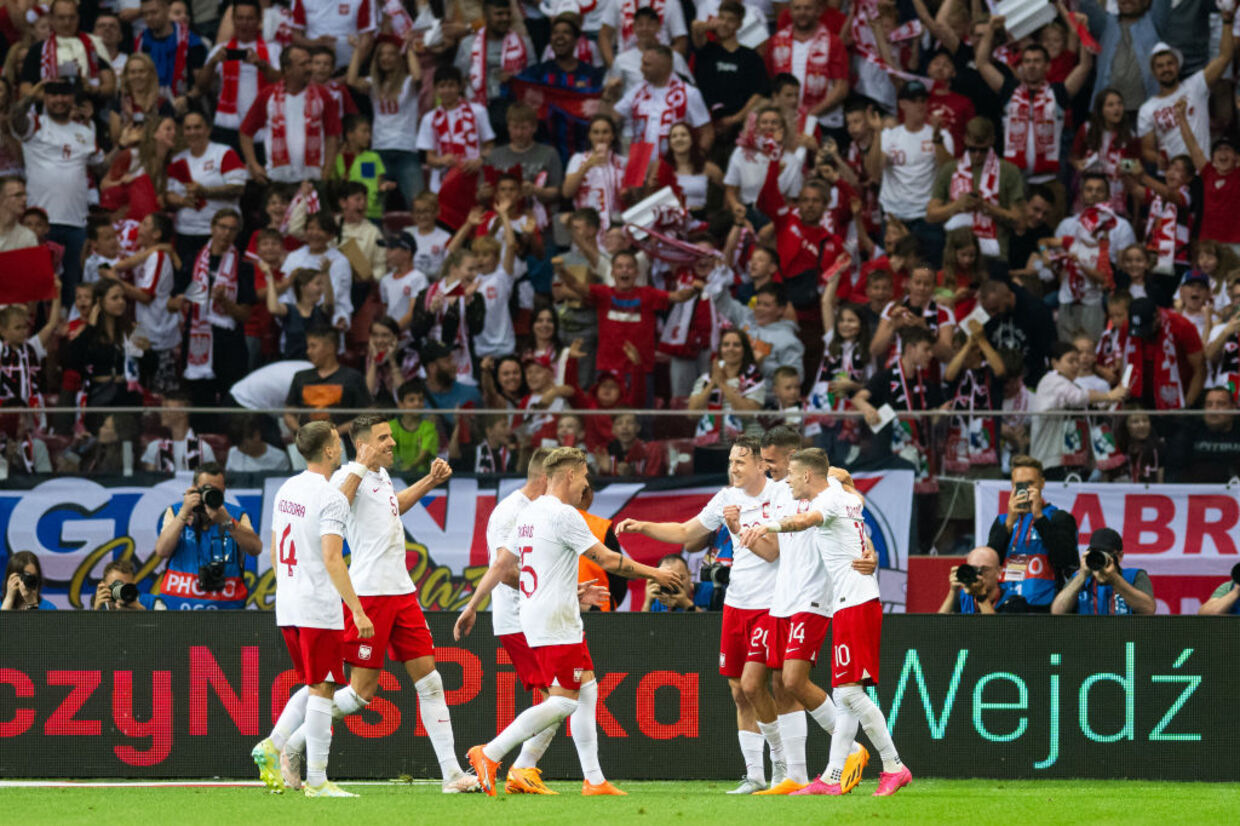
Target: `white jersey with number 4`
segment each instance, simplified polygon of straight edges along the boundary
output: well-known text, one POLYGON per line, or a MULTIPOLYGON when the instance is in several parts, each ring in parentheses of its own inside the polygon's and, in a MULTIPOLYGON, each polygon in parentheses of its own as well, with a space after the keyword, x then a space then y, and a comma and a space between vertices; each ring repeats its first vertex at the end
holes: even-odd
MULTIPOLYGON (((416 587, 410 578, 406 565, 405 536, 394 487, 386 469, 381 468, 377 471, 368 471, 359 484, 351 505, 351 514, 346 533, 350 551, 350 575, 355 591, 359 596, 402 595, 414 592, 416 587)), ((342 467, 332 476, 331 485, 339 489, 351 474, 342 467)))
POLYGON ((344 537, 350 513, 347 499, 320 474, 307 470, 286 481, 277 491, 272 522, 276 552, 276 625, 343 630, 344 623, 341 597, 330 580, 323 558, 321 538, 330 535, 344 537))
MULTIPOLYGON (((490 564, 494 564, 500 547, 507 548, 513 555, 518 555, 518 550, 510 546, 509 539, 517 520, 531 503, 522 490, 518 488, 497 504, 488 521, 486 533, 490 564)), ((493 635, 498 636, 523 632, 519 615, 519 594, 517 589, 501 582, 491 593, 491 606, 493 635)))
MULTIPOLYGON (((798 613, 813 613, 825 616, 831 616, 831 581, 823 564, 811 531, 780 533, 777 538, 780 552, 778 569, 770 609, 771 617, 788 617, 798 613)), ((809 511, 811 504, 808 500, 795 500, 786 480, 775 483, 776 494, 773 500, 773 519, 780 519, 809 511)))
POLYGON ((577 595, 578 575, 578 558, 598 542, 577 510, 548 494, 538 498, 520 513, 506 546, 519 557, 520 624, 530 646, 571 645, 583 641, 583 627, 577 595))
MULTIPOLYGON (((732 534, 733 558, 729 584, 725 596, 725 605, 744 610, 769 609, 780 562, 768 562, 741 545, 738 534, 732 534)), ((712 498, 698 515, 697 520, 712 533, 725 524, 724 509, 732 504, 740 507, 740 530, 770 521, 775 517, 772 505, 778 483, 765 478, 763 490, 756 496, 750 496, 742 489, 730 486, 721 490, 712 498)))
POLYGON ((859 496, 849 493, 839 486, 829 486, 811 502, 811 508, 823 517, 822 525, 809 529, 831 582, 833 611, 862 604, 880 597, 877 581, 873 575, 864 575, 852 569, 852 563, 862 557, 866 541, 863 512, 864 504, 859 496))

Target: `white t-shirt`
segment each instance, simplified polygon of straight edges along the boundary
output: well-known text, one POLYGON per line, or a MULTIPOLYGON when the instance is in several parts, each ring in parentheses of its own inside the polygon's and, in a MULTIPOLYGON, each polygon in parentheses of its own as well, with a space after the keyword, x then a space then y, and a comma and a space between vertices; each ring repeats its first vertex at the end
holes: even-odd
POLYGON ((263 443, 264 453, 255 458, 244 453, 236 446, 231 447, 227 458, 226 467, 227 471, 234 472, 288 471, 290 467, 290 462, 286 453, 276 449, 269 444, 263 443))
POLYGON ((48 117, 35 114, 33 110, 29 113, 26 134, 17 136, 22 140, 28 193, 28 206, 40 207, 47 212, 50 223, 81 227, 86 225, 89 206, 87 166, 102 163, 104 156, 97 144, 94 127, 70 121, 60 125, 48 117))
POLYGON ((476 355, 480 358, 488 355, 496 357, 515 352, 516 346, 509 301, 513 287, 513 277, 499 265, 495 271, 477 277, 478 291, 483 295, 485 302, 485 322, 483 330, 474 340, 476 355))
POLYGON ((427 276, 415 268, 407 272, 399 274, 392 272, 384 276, 379 283, 380 298, 387 315, 398 321, 409 311, 410 306, 419 293, 430 285, 427 276))
POLYGON ((419 125, 418 90, 411 77, 406 76, 398 95, 394 101, 381 99, 372 85, 371 98, 374 109, 374 117, 372 141, 372 150, 398 150, 412 152, 419 125))
MULTIPOLYGON (((766 181, 770 160, 766 154, 737 147, 731 152, 724 178, 724 185, 737 187, 740 200, 745 206, 755 204, 766 181)), ((785 154, 780 158, 779 191, 787 198, 795 198, 801 190, 806 151, 805 147, 798 147, 791 155, 785 154)))
POLYGON ((1209 92, 1202 69, 1185 79, 1173 93, 1164 97, 1150 97, 1141 105, 1138 113, 1137 128, 1139 136, 1143 137, 1151 132, 1155 133, 1158 148, 1167 159, 1183 154, 1189 154, 1176 121, 1174 110, 1175 104, 1182 98, 1188 98, 1187 117, 1191 132, 1202 151, 1208 151, 1210 147, 1209 92))
MULTIPOLYGON (((210 188, 228 185, 244 185, 249 178, 248 170, 236 152, 227 145, 209 142, 202 156, 196 157, 188 150, 178 153, 168 167, 168 190, 178 195, 185 195, 187 183, 192 182, 210 188)), ((224 209, 239 210, 240 197, 233 199, 208 199, 198 208, 184 207, 177 210, 175 221, 176 233, 184 235, 209 235, 211 231, 211 220, 218 211, 224 209)))
MULTIPOLYGON (((422 116, 417 134, 416 150, 443 153, 440 145, 439 135, 434 126, 434 116, 440 107, 422 116)), ((467 103, 472 112, 478 135, 477 139, 478 147, 477 153, 469 149, 465 157, 469 159, 480 157, 482 146, 489 141, 493 141, 495 136, 485 108, 475 103, 467 103)), ((458 122, 463 118, 463 107, 459 105, 450 110, 446 110, 448 134, 455 134, 458 128, 458 122)), ((442 168, 433 168, 431 172, 429 188, 432 192, 438 192, 446 170, 442 168)))
MULTIPOLYGON (((497 504, 488 521, 486 533, 490 564, 494 564, 500 547, 508 548, 515 556, 518 551, 509 547, 508 542, 518 518, 531 502, 520 488, 510 494, 497 504)), ((523 633, 519 615, 519 594, 516 589, 501 582, 491 593, 492 628, 495 636, 523 633)))
POLYGON ((862 500, 837 485, 830 485, 813 500, 810 508, 822 515, 823 523, 810 530, 831 585, 832 593, 832 612, 881 598, 877 580, 873 575, 863 575, 852 568, 852 563, 862 557, 865 546, 864 506, 862 500))
MULTIPOLYGON (((766 609, 770 607, 780 562, 767 562, 742 545, 738 534, 731 534, 733 546, 733 560, 729 584, 725 597, 725 605, 744 610, 766 609)), ((773 504, 777 491, 777 483, 765 478, 762 491, 756 496, 750 496, 742 489, 730 486, 722 489, 709 501, 696 518, 708 530, 713 532, 725 524, 724 508, 731 505, 740 506, 739 526, 743 529, 773 520, 773 504)))
MULTIPOLYGON (((283 272, 291 274, 298 269, 306 268, 317 271, 321 269, 320 259, 326 257, 329 261, 328 275, 332 286, 335 301, 332 321, 333 325, 342 319, 347 322, 351 321, 353 307, 351 302, 352 270, 347 258, 335 248, 329 248, 322 254, 312 254, 307 244, 288 254, 283 265, 283 272)), ((321 306, 326 300, 326 294, 318 301, 321 306)))
MULTIPOLYGON (((1136 243, 1136 236, 1130 223, 1122 217, 1116 216, 1116 224, 1108 232, 1111 262, 1116 265, 1120 253, 1127 247, 1136 243)), ((1074 241, 1068 251, 1084 264, 1097 269, 1099 247, 1093 247, 1074 241)), ((1091 306, 1096 306, 1102 303, 1104 292, 1102 285, 1085 277, 1082 297, 1079 303, 1091 306)), ((1076 238, 1080 232, 1079 216, 1074 215, 1064 218, 1055 229, 1055 238, 1076 238)), ((1076 303, 1065 271, 1061 276, 1059 299, 1061 305, 1076 303)))
MULTIPOLYGON (((234 130, 239 129, 241 122, 257 98, 259 87, 259 68, 242 60, 236 62, 239 66, 237 78, 237 105, 235 113, 216 111, 213 121, 213 126, 234 130)), ((278 42, 264 41, 268 64, 279 70, 281 47, 278 42)), ((228 61, 222 60, 214 67, 220 90, 222 90, 225 65, 228 61)), ((209 52, 208 61, 217 54, 226 50, 228 42, 220 42, 209 52)), ((257 40, 246 43, 238 42, 236 48, 243 50, 257 50, 257 40)))
POLYGON ((404 230, 405 234, 412 238, 416 246, 413 261, 414 268, 430 277, 437 277, 440 273, 448 244, 451 240, 451 234, 442 228, 437 226, 430 232, 424 235, 413 225, 404 230))
POLYGON ((305 360, 285 360, 271 363, 252 372, 232 386, 229 393, 241 407, 251 410, 280 409, 284 407, 293 377, 296 373, 311 368, 312 364, 305 360))
MULTIPOLYGON (((187 461, 188 438, 180 440, 170 440, 173 451, 173 459, 176 472, 184 472, 192 470, 187 461)), ((154 440, 147 445, 140 460, 142 464, 155 466, 158 471, 159 453, 161 445, 165 443, 165 440, 154 440)), ((210 444, 204 441, 199 441, 200 453, 198 460, 200 465, 216 461, 216 458, 210 444)))
POLYGON ((307 39, 312 40, 324 35, 334 36, 336 40, 335 49, 336 69, 348 67, 354 48, 349 42, 349 36, 376 30, 376 13, 383 5, 381 0, 293 0, 291 7, 294 28, 303 29, 307 39))
MULTIPOLYGON (((618 77, 623 81, 622 90, 626 92, 644 82, 644 77, 641 72, 641 65, 643 50, 634 47, 618 53, 615 58, 611 67, 606 74, 608 79, 618 77)), ((695 85, 695 79, 683 56, 677 51, 673 51, 673 72, 686 82, 695 85)))
MULTIPOLYGON (((883 170, 880 194, 880 204, 884 212, 904 220, 923 219, 930 199, 937 166, 932 126, 926 124, 917 132, 911 132, 903 125, 884 129, 881 134, 881 151, 890 162, 883 170)), ((943 147, 950 155, 955 151, 950 132, 942 130, 943 147)))
POLYGON ((174 276, 171 255, 162 251, 157 251, 146 258, 142 265, 135 273, 135 286, 154 299, 148 304, 135 302, 135 317, 140 333, 147 337, 154 351, 165 351, 175 349, 181 342, 179 321, 181 316, 168 311, 166 304, 173 288, 174 276))
MULTIPOLYGON (((787 617, 797 613, 806 612, 827 616, 831 615, 831 581, 822 562, 811 532, 804 531, 778 534, 780 560, 769 613, 776 617, 787 617)), ((775 494, 773 498, 773 519, 780 519, 810 510, 810 501, 793 499, 790 487, 786 481, 775 482, 775 494)))
POLYGON ((350 514, 347 498, 320 474, 307 470, 286 481, 277 491, 272 519, 276 562, 275 572, 277 625, 343 630, 344 623, 341 597, 332 583, 323 560, 321 537, 332 535, 344 537, 350 514))
POLYGON ((554 496, 544 494, 521 511, 505 546, 519 557, 520 622, 528 643, 531 647, 580 643, 583 638, 583 627, 577 595, 578 575, 578 557, 598 543, 580 513, 554 496))
MULTIPOLYGON (((687 37, 688 33, 681 4, 675 0, 670 0, 664 4, 662 11, 662 24, 657 35, 658 42, 670 46, 674 38, 687 37)), ((614 30, 613 43, 617 44, 616 51, 622 51, 633 48, 637 43, 635 35, 624 38, 622 25, 623 9, 623 0, 611 0, 603 15, 602 24, 610 26, 614 30)), ((648 5, 650 3, 636 2, 633 8, 648 5)))
MULTIPOLYGON (((417 591, 406 566, 405 535, 395 491, 386 468, 378 471, 368 471, 358 486, 351 505, 351 515, 345 534, 350 550, 350 577, 358 596, 403 595, 417 591)), ((350 473, 342 467, 332 476, 331 485, 339 490, 350 473)))
POLYGON ((615 107, 615 113, 627 123, 628 133, 631 141, 658 144, 657 154, 662 155, 667 151, 666 141, 672 125, 678 120, 683 120, 695 129, 710 123, 710 116, 701 93, 696 87, 687 84, 670 82, 662 87, 655 87, 644 81, 639 84, 629 88, 615 107), (664 112, 673 107, 669 105, 669 95, 674 89, 683 91, 685 97, 683 118, 670 117, 664 124, 664 112))
MULTIPOLYGON (((593 208, 599 213, 603 227, 609 227, 615 218, 618 218, 623 210, 619 195, 627 158, 612 153, 608 163, 592 167, 585 173, 573 198, 575 208, 593 208)), ((570 158, 566 171, 566 177, 579 172, 591 155, 587 152, 577 152, 570 158)))

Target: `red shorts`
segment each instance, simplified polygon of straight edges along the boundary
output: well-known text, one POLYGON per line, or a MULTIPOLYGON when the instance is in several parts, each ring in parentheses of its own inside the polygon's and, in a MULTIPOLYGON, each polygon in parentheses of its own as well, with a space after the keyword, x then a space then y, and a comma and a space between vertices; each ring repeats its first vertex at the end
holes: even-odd
POLYGON ((539 664, 541 677, 538 687, 545 689, 555 686, 574 691, 580 689, 583 672, 593 670, 592 660, 584 638, 581 643, 571 644, 537 646, 531 648, 539 664))
POLYGON ((522 632, 516 632, 511 634, 499 635, 499 639, 503 648, 508 655, 525 690, 530 691, 543 685, 542 672, 538 659, 522 632))
POLYGON ((307 627, 283 626, 281 629, 296 672, 300 681, 308 686, 326 682, 346 684, 343 656, 344 648, 344 632, 340 630, 307 627))
POLYGON ((878 684, 879 673, 881 627, 883 614, 881 602, 875 599, 859 605, 838 609, 834 615, 832 671, 832 686, 838 686, 853 683, 878 684))
POLYGON ((416 593, 398 595, 359 596, 362 607, 374 627, 374 636, 363 639, 358 637, 351 611, 345 606, 344 660, 353 666, 375 669, 383 669, 385 651, 394 662, 405 662, 425 656, 433 656, 433 642, 416 593))
POLYGON ((819 652, 824 641, 831 622, 830 618, 811 612, 799 612, 788 617, 772 618, 772 631, 767 664, 771 670, 781 670, 787 660, 800 660, 815 664, 819 652))
POLYGON ((725 605, 723 611, 719 661, 719 674, 729 678, 740 678, 745 662, 766 662, 766 642, 769 635, 766 623, 769 612, 765 609, 740 609, 725 605))

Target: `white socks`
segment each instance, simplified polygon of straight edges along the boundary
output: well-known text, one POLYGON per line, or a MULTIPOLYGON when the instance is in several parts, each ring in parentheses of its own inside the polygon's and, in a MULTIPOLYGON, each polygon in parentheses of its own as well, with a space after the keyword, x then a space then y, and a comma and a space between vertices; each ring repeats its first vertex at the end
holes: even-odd
POLYGON ((578 701, 562 696, 549 696, 543 702, 524 711, 502 732, 482 749, 488 759, 498 761, 519 744, 535 736, 550 726, 556 726, 574 712, 578 705, 578 701))
POLYGON ((763 755, 765 741, 761 733, 743 730, 739 730, 738 737, 741 751, 745 762, 747 778, 759 783, 765 783, 765 777, 763 755))
POLYGON ((805 748, 807 736, 807 724, 805 711, 796 711, 779 715, 777 719, 783 744, 783 750, 786 762, 788 777, 798 783, 804 784, 808 782, 805 748))
POLYGON ((858 719, 851 709, 841 704, 837 711, 835 730, 831 737, 829 761, 823 776, 824 783, 839 783, 842 777, 842 772, 848 756, 853 748, 858 726, 858 719))
POLYGON ((835 728, 835 723, 837 711, 835 706, 828 695, 824 701, 818 708, 809 710, 809 714, 822 729, 828 734, 832 734, 835 728))
MULTIPOLYGON (((369 703, 356 693, 351 686, 345 686, 334 693, 332 700, 332 718, 337 721, 366 707, 369 703)), ((307 735, 304 724, 286 738, 284 748, 293 753, 303 753, 306 749, 307 735)))
POLYGON ((442 777, 446 780, 454 779, 463 773, 454 751, 454 738, 447 704, 444 696, 443 683, 440 675, 437 670, 433 670, 414 684, 419 700, 419 707, 421 720, 431 742, 441 769, 442 777))
POLYGON ((598 690, 596 680, 591 681, 580 686, 577 706, 570 718, 572 739, 576 747, 585 780, 594 785, 606 782, 600 767, 597 746, 597 732, 595 715, 598 690))
MULTIPOLYGON (((534 768, 549 746, 559 726, 550 726, 533 737, 525 741, 518 757, 512 764, 511 768, 523 769, 534 768)), ((574 733, 577 728, 574 724, 574 733)))
POLYGON ((846 706, 859 720, 860 725, 881 756, 885 773, 899 772, 903 765, 899 757, 883 715, 880 710, 860 686, 852 685, 836 689, 836 696, 841 706, 846 706))
POLYGON ((277 750, 282 750, 289 739, 302 724, 305 718, 309 694, 309 687, 304 685, 291 696, 282 711, 269 737, 277 750))
POLYGON ((784 752, 779 725, 777 721, 766 723, 760 721, 757 723, 760 732, 770 749, 771 759, 772 763, 779 762, 785 762, 784 752))
POLYGON ((307 753, 307 777, 306 781, 309 786, 319 786, 326 782, 326 771, 332 735, 331 731, 333 702, 330 698, 310 696, 307 701, 304 727, 307 753))

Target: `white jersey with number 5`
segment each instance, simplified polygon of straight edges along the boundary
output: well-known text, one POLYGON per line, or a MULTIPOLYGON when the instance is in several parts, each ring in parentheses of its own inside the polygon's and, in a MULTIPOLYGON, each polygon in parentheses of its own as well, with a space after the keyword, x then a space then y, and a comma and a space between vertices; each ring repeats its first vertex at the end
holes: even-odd
POLYGON ((320 474, 307 470, 286 481, 276 492, 273 519, 273 530, 276 547, 276 607, 277 625, 344 630, 342 599, 330 579, 323 558, 321 540, 323 536, 334 535, 344 537, 350 513, 347 499, 320 474))
MULTIPOLYGON (((394 488, 387 470, 382 468, 377 471, 368 471, 359 484, 353 499, 346 535, 350 551, 350 577, 358 596, 401 595, 417 591, 406 566, 405 535, 394 488)), ((331 485, 338 489, 351 474, 342 467, 332 476, 331 485)))
MULTIPOLYGON (((779 565, 769 614, 775 617, 788 617, 801 612, 831 616, 831 581, 824 566, 811 531, 780 533, 777 537, 780 551, 779 565)), ((809 511, 810 501, 793 499, 790 487, 786 480, 775 483, 774 509, 773 518, 779 519, 809 511)))
MULTIPOLYGON (((770 608, 779 562, 768 562, 741 545, 737 534, 732 534, 733 558, 729 584, 725 596, 725 605, 744 610, 765 609, 770 608)), ((756 496, 749 496, 743 489, 730 486, 719 491, 697 516, 697 520, 712 533, 725 524, 724 508, 731 505, 740 506, 739 522, 742 530, 774 519, 772 504, 778 483, 766 478, 762 491, 756 496)))
MULTIPOLYGON (((494 564, 500 547, 507 548, 513 555, 518 555, 518 550, 509 544, 509 539, 519 517, 531 503, 522 490, 518 488, 497 504, 488 521, 486 534, 490 563, 494 564)), ((491 599, 492 627, 495 636, 519 633, 523 631, 519 615, 519 595, 516 589, 501 582, 492 592, 491 599)))
POLYGON ((598 542, 577 510, 550 494, 539 497, 521 512, 506 545, 519 558, 520 624, 530 647, 575 644, 583 641, 583 628, 577 596, 578 574, 578 558, 598 542))
POLYGON ((831 582, 833 612, 880 598, 877 580, 873 575, 863 575, 853 569, 850 564, 862 557, 865 545, 864 508, 862 499, 838 486, 829 486, 811 502, 811 508, 822 516, 823 524, 809 529, 831 582))

